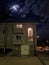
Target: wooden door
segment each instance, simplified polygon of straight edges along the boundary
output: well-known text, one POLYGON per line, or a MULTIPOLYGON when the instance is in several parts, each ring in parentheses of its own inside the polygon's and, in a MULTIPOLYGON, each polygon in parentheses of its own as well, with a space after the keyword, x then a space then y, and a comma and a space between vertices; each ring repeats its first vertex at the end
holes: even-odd
POLYGON ((21 45, 21 55, 29 55, 29 45, 21 45))

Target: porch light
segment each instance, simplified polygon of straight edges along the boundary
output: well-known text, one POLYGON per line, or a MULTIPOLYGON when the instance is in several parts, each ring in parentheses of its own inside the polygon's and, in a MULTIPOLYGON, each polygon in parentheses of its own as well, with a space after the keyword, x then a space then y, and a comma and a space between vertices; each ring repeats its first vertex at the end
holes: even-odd
POLYGON ((49 41, 47 40, 46 40, 47 44, 49 41))
POLYGON ((39 35, 37 35, 37 38, 39 38, 39 35))

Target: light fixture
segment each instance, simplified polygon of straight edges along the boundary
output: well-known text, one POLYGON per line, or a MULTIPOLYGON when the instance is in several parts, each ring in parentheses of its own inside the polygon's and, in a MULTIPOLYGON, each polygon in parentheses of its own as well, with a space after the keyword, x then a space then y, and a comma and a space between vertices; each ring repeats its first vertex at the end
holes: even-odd
POLYGON ((37 35, 37 38, 39 38, 39 35, 37 35))
POLYGON ((47 44, 49 41, 47 40, 46 40, 47 44))

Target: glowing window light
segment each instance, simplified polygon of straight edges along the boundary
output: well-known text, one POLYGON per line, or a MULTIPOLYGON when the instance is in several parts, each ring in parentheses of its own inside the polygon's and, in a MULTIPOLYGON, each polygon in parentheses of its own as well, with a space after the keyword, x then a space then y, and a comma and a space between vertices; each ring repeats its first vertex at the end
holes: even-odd
POLYGON ((22 24, 18 24, 17 23, 16 28, 22 28, 23 25, 22 24))
POLYGON ((33 32, 32 28, 28 28, 28 36, 33 36, 33 32))
POLYGON ((28 28, 28 37, 29 41, 33 41, 33 29, 32 28, 28 28))

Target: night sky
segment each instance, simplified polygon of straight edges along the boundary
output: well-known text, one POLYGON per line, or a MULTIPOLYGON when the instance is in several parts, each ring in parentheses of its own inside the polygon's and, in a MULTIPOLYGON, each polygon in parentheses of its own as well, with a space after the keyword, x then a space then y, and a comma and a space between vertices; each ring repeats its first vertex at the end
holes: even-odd
POLYGON ((46 21, 47 23, 49 20, 49 0, 0 0, 0 18, 12 18, 13 16, 13 19, 28 19, 26 20, 30 19, 34 19, 36 21, 41 22, 39 21, 44 22, 46 21), (18 9, 16 11, 13 9, 10 8, 13 6, 16 5, 16 9, 18 9))
POLYGON ((39 23, 37 26, 37 33, 36 31, 37 35, 39 35, 39 40, 49 40, 49 23, 39 23))
POLYGON ((35 20, 33 21, 40 23, 38 24, 37 25, 37 35, 41 36, 40 37, 40 39, 44 40, 45 39, 49 39, 49 35, 48 37, 49 33, 49 0, 0 0, 0 20, 7 19, 14 19, 18 20, 16 19, 23 20, 21 19, 30 20, 35 20))

